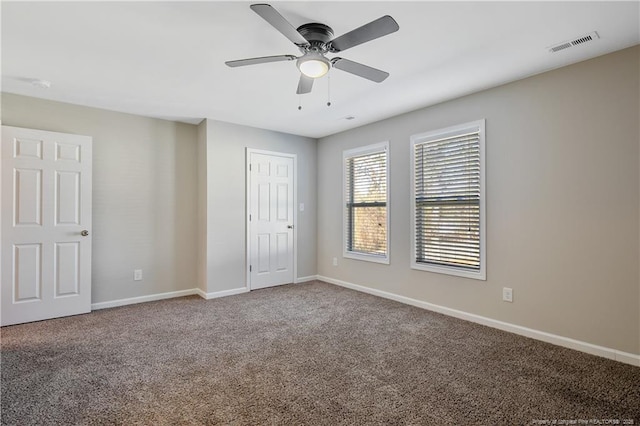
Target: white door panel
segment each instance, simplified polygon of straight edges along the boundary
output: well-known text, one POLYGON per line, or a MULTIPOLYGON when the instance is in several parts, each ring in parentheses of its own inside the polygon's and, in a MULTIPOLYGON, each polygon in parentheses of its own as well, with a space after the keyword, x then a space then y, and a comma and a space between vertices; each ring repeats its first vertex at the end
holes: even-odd
POLYGON ((249 231, 248 242, 250 274, 249 272, 250 289, 255 289, 294 282, 294 156, 249 152, 250 169, 248 186, 249 216, 249 231))
POLYGON ((55 243, 54 261, 55 297, 70 296, 79 294, 80 257, 80 242, 55 243))
POLYGON ((90 137, 3 126, 1 151, 2 157, 2 199, 1 288, 2 326, 88 312, 91 305, 91 235, 82 236, 82 230, 91 231, 91 174, 92 142, 90 137))
POLYGON ((17 303, 36 300, 41 300, 41 282, 40 278, 42 269, 41 258, 42 247, 41 244, 15 244, 13 247, 13 281, 12 285, 14 294, 14 301, 17 303))

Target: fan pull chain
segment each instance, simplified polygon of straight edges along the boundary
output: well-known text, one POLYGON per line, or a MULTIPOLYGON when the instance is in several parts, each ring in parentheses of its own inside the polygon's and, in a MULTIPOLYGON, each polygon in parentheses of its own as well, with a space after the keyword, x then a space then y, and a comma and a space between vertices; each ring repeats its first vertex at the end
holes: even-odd
POLYGON ((302 103, 301 101, 302 99, 301 95, 299 95, 298 110, 302 110, 302 103))
POLYGON ((331 105, 331 79, 330 74, 331 73, 327 74, 328 84, 328 99, 327 106, 330 107, 331 105))

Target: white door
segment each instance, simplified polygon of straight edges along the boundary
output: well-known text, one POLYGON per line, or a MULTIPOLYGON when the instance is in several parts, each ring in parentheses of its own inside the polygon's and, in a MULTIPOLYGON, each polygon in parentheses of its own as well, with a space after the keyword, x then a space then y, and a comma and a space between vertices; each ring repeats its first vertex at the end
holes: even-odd
POLYGON ((1 166, 2 209, 1 226, 1 322, 3 326, 89 312, 91 308, 91 187, 92 141, 90 137, 2 126, 1 166))
POLYGON ((249 163, 248 203, 249 217, 249 235, 248 240, 250 289, 256 289, 294 282, 294 156, 285 154, 279 155, 248 151, 249 163))

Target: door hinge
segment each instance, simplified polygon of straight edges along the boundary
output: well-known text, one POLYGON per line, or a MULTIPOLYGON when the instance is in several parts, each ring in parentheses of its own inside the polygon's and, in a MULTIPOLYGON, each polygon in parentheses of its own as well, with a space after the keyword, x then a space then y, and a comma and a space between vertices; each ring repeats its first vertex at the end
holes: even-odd
POLYGON ((250 265, 250 266, 249 269, 250 267, 250 272, 252 272, 252 265, 250 265))
POLYGON ((249 221, 253 220, 252 219, 252 215, 250 213, 249 215, 249 221))
POLYGON ((252 165, 250 162, 249 167, 249 171, 252 171, 252 165))

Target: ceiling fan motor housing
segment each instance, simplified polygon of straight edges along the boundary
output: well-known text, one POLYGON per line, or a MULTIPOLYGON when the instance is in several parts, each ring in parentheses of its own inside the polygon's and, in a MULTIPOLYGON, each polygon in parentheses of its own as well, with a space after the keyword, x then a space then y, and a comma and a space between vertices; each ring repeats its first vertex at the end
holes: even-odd
POLYGON ((309 41, 309 46, 300 47, 304 52, 313 51, 321 53, 325 53, 329 50, 326 45, 332 40, 334 34, 332 28, 326 25, 318 23, 308 23, 297 28, 297 30, 305 39, 309 41))

